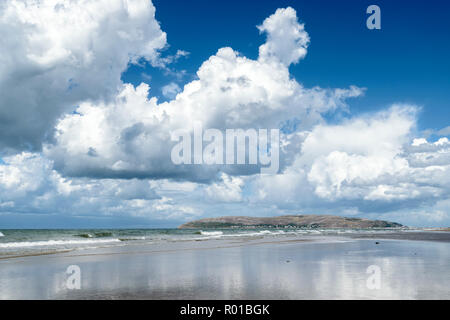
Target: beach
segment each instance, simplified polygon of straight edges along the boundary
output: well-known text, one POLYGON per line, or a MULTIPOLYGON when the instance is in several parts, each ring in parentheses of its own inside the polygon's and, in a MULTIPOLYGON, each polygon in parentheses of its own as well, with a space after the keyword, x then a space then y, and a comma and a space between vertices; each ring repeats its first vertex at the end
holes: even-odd
POLYGON ((450 234, 446 232, 418 232, 392 232, 301 235, 286 234, 282 235, 270 234, 248 237, 225 237, 207 235, 202 239, 148 243, 138 243, 61 251, 54 253, 45 252, 19 256, 4 255, 0 257, 0 299, 7 299, 450 299, 450 234), (67 268, 74 265, 80 269, 80 289, 69 289, 67 268), (379 269, 379 288, 371 288, 368 284, 370 265, 379 269))

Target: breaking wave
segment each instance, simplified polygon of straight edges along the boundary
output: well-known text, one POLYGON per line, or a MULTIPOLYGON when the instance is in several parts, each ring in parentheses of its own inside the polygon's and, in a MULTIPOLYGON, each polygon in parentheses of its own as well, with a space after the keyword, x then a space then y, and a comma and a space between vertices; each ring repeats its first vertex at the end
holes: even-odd
POLYGON ((201 236, 202 235, 209 236, 219 236, 223 235, 223 232, 221 231, 200 231, 201 236))
POLYGON ((20 248, 37 247, 56 246, 77 245, 90 244, 107 243, 120 242, 120 239, 95 239, 90 240, 58 240, 36 241, 14 242, 0 243, 0 248, 20 248))

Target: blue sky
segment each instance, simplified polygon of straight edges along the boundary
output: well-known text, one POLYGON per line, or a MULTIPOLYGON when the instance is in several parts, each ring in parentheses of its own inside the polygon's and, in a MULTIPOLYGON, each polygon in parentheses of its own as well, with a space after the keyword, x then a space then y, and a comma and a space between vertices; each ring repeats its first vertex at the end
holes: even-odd
MULTIPOLYGON (((167 52, 173 54, 178 48, 190 52, 189 57, 181 59, 174 67, 179 70, 187 70, 186 76, 178 82, 181 86, 194 78, 201 63, 223 46, 229 46, 250 58, 257 58, 258 48, 264 38, 255 27, 277 8, 291 6, 296 9, 312 40, 306 58, 300 63, 290 67, 290 72, 306 86, 345 87, 353 84, 368 89, 364 98, 356 99, 349 104, 353 113, 375 110, 391 102, 412 102, 423 107, 418 129, 440 129, 448 125, 450 93, 450 53, 449 28, 447 20, 450 4, 444 1, 377 1, 382 13, 382 30, 370 30, 366 29, 366 8, 376 2, 359 0, 341 1, 266 1, 258 1, 258 5, 251 1, 178 1, 158 0, 153 2, 157 8, 156 16, 168 36, 169 47, 167 52)), ((141 77, 143 72, 152 76, 152 93, 164 100, 160 91, 162 86, 175 79, 148 65, 144 68, 132 65, 122 76, 123 80, 137 85, 146 79, 141 77)))
POLYGON ((29 0, 26 8, 8 0, 0 9, 0 36, 6 49, 0 52, 0 135, 0 228, 173 227, 193 219, 226 215, 334 214, 395 221, 412 226, 450 226, 450 61, 449 3, 442 1, 242 1, 108 0, 85 2, 45 1, 39 6, 29 0), (251 167, 178 166, 171 161, 171 134, 178 129, 190 131, 197 120, 222 131, 231 128, 284 128, 295 123, 281 134, 280 171, 275 175, 258 175, 251 167), (368 30, 366 8, 373 3, 381 7, 381 30, 368 30))

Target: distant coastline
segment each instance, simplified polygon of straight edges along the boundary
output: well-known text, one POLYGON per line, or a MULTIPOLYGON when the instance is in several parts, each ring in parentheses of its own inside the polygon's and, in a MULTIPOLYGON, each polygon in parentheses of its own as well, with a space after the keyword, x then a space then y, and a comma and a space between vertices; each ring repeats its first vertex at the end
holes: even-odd
POLYGON ((400 223, 381 220, 372 220, 360 218, 335 216, 333 215, 283 215, 285 216, 269 217, 228 216, 213 218, 208 218, 192 221, 181 225, 177 228, 184 229, 196 229, 203 228, 214 229, 237 228, 342 228, 355 229, 378 228, 398 228, 405 227, 400 223))

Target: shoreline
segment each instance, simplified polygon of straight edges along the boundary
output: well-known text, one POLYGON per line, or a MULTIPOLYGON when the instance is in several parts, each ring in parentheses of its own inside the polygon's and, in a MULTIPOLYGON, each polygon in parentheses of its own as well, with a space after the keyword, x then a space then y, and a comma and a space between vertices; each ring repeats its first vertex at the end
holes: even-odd
MULTIPOLYGON (((182 250, 197 250, 195 243, 201 242, 218 241, 241 243, 237 246, 265 243, 302 242, 309 242, 345 240, 361 240, 365 239, 370 240, 378 239, 389 240, 431 241, 444 242, 450 242, 450 232, 436 232, 442 230, 428 230, 418 231, 414 230, 408 231, 398 231, 394 230, 387 232, 380 231, 373 233, 347 233, 293 236, 285 235, 265 237, 262 235, 258 237, 240 238, 214 238, 174 240, 157 243, 133 243, 133 241, 124 242, 119 245, 101 246, 93 248, 82 248, 60 249, 60 250, 8 255, 8 254, 1 255, 0 250, 0 261, 5 260, 39 256, 49 256, 70 253, 79 253, 80 257, 82 252, 91 251, 99 251, 112 248, 126 247, 128 248, 139 247, 152 248, 171 243, 194 243, 193 248, 186 248, 182 250), (265 240, 265 242, 258 242, 258 240, 265 240)), ((154 252, 146 250, 147 253, 154 252)), ((217 248, 213 246, 212 249, 217 248)), ((111 252, 110 254, 116 254, 111 252)))
POLYGON ((60 255, 67 257, 103 256, 114 255, 141 254, 164 253, 173 253, 181 251, 208 250, 232 248, 255 245, 285 244, 287 243, 328 242, 332 242, 331 240, 319 239, 304 239, 290 238, 286 239, 276 238, 270 240, 262 238, 244 239, 216 239, 194 240, 177 241, 161 243, 145 244, 140 243, 117 246, 90 248, 84 249, 82 248, 51 252, 44 252, 20 255, 12 256, 1 256, 0 260, 4 260, 47 256, 51 257, 55 255, 57 259, 60 255), (201 242, 209 245, 202 246, 194 245, 201 242), (158 250, 161 247, 176 247, 173 249, 168 248, 158 250), (220 241, 223 245, 213 245, 220 241), (145 249, 147 250, 132 250, 137 248, 145 249), (181 245, 186 243, 186 246, 181 245))

